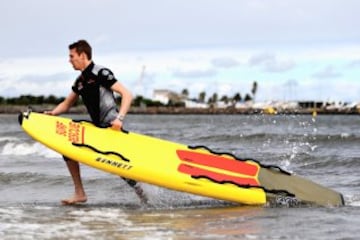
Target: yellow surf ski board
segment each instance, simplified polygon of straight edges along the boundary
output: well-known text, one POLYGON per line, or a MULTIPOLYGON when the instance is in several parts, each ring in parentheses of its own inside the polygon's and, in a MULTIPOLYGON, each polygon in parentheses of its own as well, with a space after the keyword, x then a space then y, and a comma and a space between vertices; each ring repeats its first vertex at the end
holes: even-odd
POLYGON ((132 132, 124 131, 116 131, 110 128, 104 128, 98 127, 87 121, 77 121, 67 118, 32 112, 25 112, 19 115, 19 122, 25 132, 37 141, 63 155, 87 165, 117 175, 139 181, 175 190, 238 203, 252 205, 263 205, 269 202, 304 203, 338 206, 344 204, 342 195, 332 190, 300 177, 292 175, 275 166, 265 166, 252 159, 240 159, 230 153, 217 153, 203 146, 193 147, 132 132))

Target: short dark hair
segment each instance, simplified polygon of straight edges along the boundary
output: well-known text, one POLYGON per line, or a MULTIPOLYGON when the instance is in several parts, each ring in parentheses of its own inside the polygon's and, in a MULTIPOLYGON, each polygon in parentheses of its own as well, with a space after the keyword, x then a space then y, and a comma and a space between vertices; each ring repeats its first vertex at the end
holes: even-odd
POLYGON ((93 59, 92 58, 92 49, 89 43, 85 40, 78 40, 78 41, 73 43, 69 45, 69 50, 75 49, 78 54, 85 53, 89 60, 93 59))

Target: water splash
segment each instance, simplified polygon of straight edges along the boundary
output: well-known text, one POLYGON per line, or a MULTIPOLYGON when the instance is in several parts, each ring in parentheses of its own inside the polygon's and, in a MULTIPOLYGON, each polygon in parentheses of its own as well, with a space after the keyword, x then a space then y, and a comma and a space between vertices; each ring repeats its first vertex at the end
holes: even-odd
POLYGON ((11 156, 19 156, 36 155, 47 158, 55 158, 59 156, 59 154, 54 151, 47 148, 41 144, 36 142, 37 143, 20 143, 11 141, 11 142, 6 143, 3 147, 0 153, 0 155, 11 156))

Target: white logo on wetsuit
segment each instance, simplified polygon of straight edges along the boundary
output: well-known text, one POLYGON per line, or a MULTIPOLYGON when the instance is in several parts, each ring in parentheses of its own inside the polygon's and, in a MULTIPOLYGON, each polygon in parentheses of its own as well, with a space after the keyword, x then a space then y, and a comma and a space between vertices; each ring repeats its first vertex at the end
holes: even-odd
POLYGON ((107 80, 113 80, 114 78, 114 77, 111 73, 109 76, 108 74, 107 80))
POLYGON ((108 70, 107 69, 103 69, 102 71, 102 75, 108 78, 106 79, 108 80, 113 80, 114 78, 113 74, 108 70))
POLYGON ((89 84, 91 84, 95 82, 95 80, 91 79, 90 79, 86 82, 89 84))
POLYGON ((82 88, 83 90, 83 86, 82 82, 78 82, 77 90, 78 88, 79 92, 82 88))
POLYGON ((107 70, 106 69, 102 70, 103 77, 104 76, 110 75, 108 74, 111 73, 107 70))

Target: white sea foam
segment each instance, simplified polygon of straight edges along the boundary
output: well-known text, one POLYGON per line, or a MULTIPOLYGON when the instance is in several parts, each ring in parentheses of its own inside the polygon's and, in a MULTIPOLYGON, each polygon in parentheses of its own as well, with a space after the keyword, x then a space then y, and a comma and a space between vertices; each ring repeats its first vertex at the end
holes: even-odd
POLYGON ((20 207, 0 208, 0 235, 1 239, 35 239, 84 239, 96 239, 109 238, 114 239, 126 237, 140 239, 164 239, 164 237, 173 236, 174 232, 170 230, 166 229, 167 223, 148 224, 146 219, 125 213, 123 210, 115 208, 87 208, 70 210, 66 208, 62 210, 57 208, 45 206, 37 207, 28 209, 20 207), (58 213, 53 216, 47 215, 47 213, 58 213), (34 214, 38 216, 33 219, 34 214))
POLYGON ((127 226, 131 226, 133 225, 131 221, 125 219, 129 216, 120 209, 106 209, 98 208, 100 209, 96 209, 88 210, 89 209, 81 210, 76 210, 69 213, 72 217, 81 222, 103 221, 107 222, 111 222, 116 221, 117 223, 121 222, 121 225, 127 226))
POLYGON ((4 145, 0 153, 0 155, 7 155, 24 156, 34 154, 32 155, 37 155, 48 158, 54 158, 58 157, 59 154, 52 150, 46 147, 39 143, 23 143, 9 142, 4 145))
POLYGON ((0 137, 0 142, 13 141, 17 141, 15 140, 19 139, 14 137, 8 136, 4 137, 0 137))
POLYGON ((345 204, 351 206, 355 207, 359 207, 360 205, 360 195, 353 195, 349 196, 345 196, 345 204))
POLYGON ((23 212, 23 210, 19 208, 9 207, 11 208, 0 208, 0 215, 4 218, 8 217, 9 218, 15 218, 13 217, 18 216, 22 214, 23 212))
POLYGON ((340 135, 342 139, 345 139, 350 137, 352 135, 348 133, 341 133, 341 135, 340 135))

